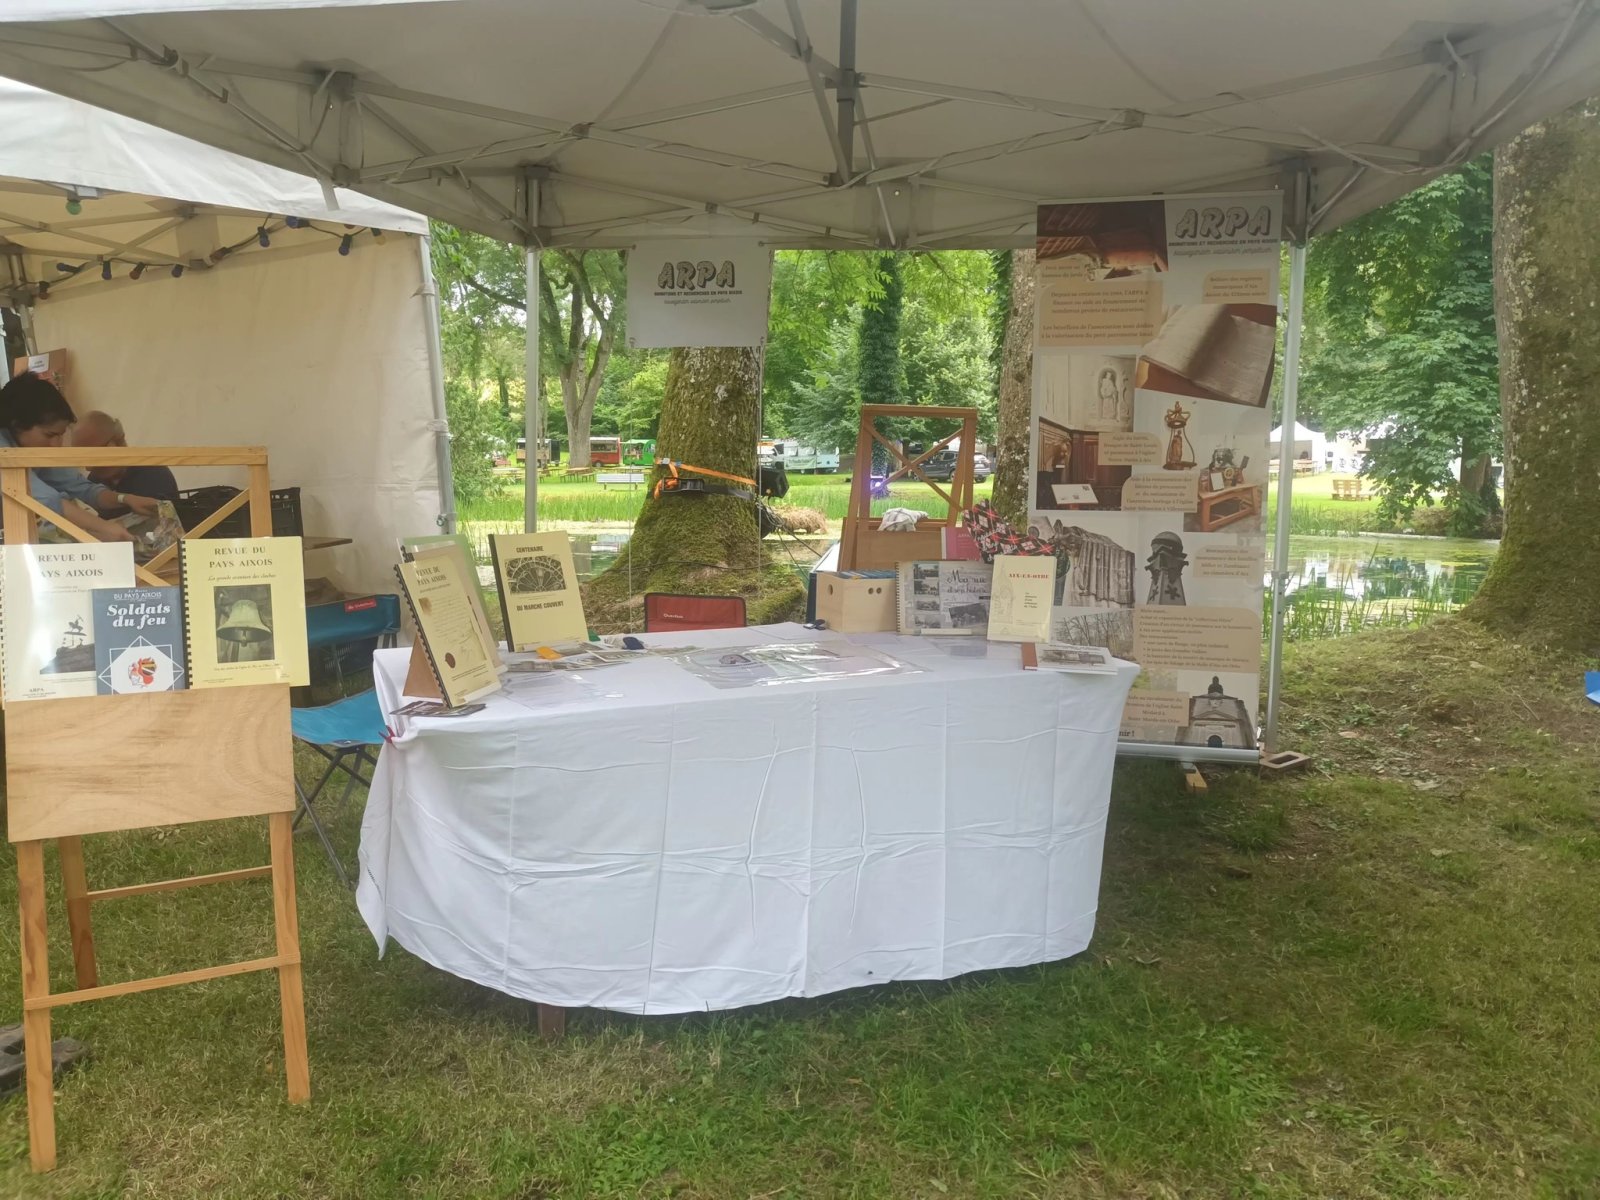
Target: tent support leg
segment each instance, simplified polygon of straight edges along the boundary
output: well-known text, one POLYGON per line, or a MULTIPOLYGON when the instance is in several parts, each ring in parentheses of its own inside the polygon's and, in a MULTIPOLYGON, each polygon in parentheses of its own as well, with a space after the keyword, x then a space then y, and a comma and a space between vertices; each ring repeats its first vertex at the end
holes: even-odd
POLYGON ((430 379, 440 507, 437 523, 442 533, 455 533, 456 520, 450 438, 446 401, 438 291, 431 263, 431 237, 424 235, 418 239, 422 284, 421 292, 423 303, 430 379))
POLYGON ((540 252, 534 245, 525 249, 525 261, 527 317, 525 325, 525 383, 524 418, 525 532, 536 532, 538 515, 537 494, 539 468, 540 348, 539 344, 540 252))
POLYGON ((1307 245, 1301 240, 1291 244, 1289 304, 1285 341, 1284 372, 1278 478, 1272 582, 1273 597, 1268 668, 1268 695, 1264 742, 1269 751, 1276 751, 1282 678, 1282 659, 1293 480, 1293 449, 1297 404, 1307 245))

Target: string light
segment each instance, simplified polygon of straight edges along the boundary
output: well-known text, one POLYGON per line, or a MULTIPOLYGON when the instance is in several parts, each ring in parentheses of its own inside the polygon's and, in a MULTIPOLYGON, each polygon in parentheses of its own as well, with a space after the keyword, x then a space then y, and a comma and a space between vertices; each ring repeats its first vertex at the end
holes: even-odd
POLYGON ((302 218, 294 216, 285 216, 284 223, 288 228, 293 229, 301 228, 305 223, 302 218))
POLYGON ((101 267, 101 279, 104 281, 109 281, 113 278, 112 269, 112 264, 110 260, 103 260, 101 267))
POLYGON ((171 269, 171 277, 175 279, 177 278, 181 278, 184 272, 185 268, 182 264, 176 264, 171 269))
POLYGON ((50 288, 49 282, 41 281, 38 285, 37 298, 41 300, 45 299, 49 296, 50 288))
POLYGON ((133 280, 140 279, 146 268, 146 264, 142 263, 136 263, 130 272, 129 278, 133 280))
POLYGON ((264 249, 270 247, 270 239, 267 227, 263 226, 258 229, 256 239, 259 246, 264 249))
POLYGON ((81 214, 83 206, 81 201, 77 195, 69 195, 65 205, 66 212, 70 215, 75 216, 81 214))
POLYGON ((220 263, 230 252, 230 247, 223 246, 216 249, 208 256, 208 261, 213 265, 220 263))
POLYGON ((353 243, 354 235, 347 233, 341 237, 338 253, 342 256, 349 256, 353 243))
POLYGON ((385 232, 377 227, 370 230, 375 242, 379 244, 386 244, 385 232))
POLYGON ((56 269, 61 273, 69 275, 75 275, 83 269, 86 264, 71 264, 63 262, 57 262, 56 269))

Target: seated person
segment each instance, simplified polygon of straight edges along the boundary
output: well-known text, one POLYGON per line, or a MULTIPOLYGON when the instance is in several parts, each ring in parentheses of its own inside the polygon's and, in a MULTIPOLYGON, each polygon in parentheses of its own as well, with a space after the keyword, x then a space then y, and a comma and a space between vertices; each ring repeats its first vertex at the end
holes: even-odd
MULTIPOLYGON (((178 498, 178 486, 171 470, 164 466, 95 467, 87 472, 89 479, 119 494, 173 501, 178 498)), ((70 441, 74 447, 97 448, 105 447, 126 448, 127 443, 121 422, 107 413, 96 410, 85 414, 71 430, 70 441)), ((114 506, 100 508, 101 515, 114 518, 128 514, 132 509, 128 504, 120 502, 114 506)))
MULTIPOLYGON (((125 503, 133 511, 152 516, 157 512, 157 501, 147 497, 118 494, 90 480, 84 472, 73 467, 31 469, 29 473, 30 495, 49 510, 73 522, 102 541, 134 541, 134 535, 118 523, 97 516, 99 509, 125 503), (65 511, 70 500, 87 507, 88 511, 65 511)), ((0 389, 0 446, 30 449, 59 447, 68 428, 75 422, 75 416, 57 387, 36 375, 24 372, 0 389)))

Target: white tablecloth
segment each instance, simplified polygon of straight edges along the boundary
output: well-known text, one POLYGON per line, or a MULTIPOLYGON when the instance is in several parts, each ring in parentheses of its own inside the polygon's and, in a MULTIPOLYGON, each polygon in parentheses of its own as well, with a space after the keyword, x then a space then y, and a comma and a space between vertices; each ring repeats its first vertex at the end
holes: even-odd
MULTIPOLYGON (((382 751, 362 826, 358 905, 381 950, 389 937, 442 970, 529 1001, 655 1014, 726 1008, 892 980, 948 978, 964 972, 1060 959, 1087 948, 1095 920, 1106 814, 1121 711, 1136 668, 1105 676, 1021 671, 1016 646, 989 646, 987 658, 953 656, 926 639, 864 634, 855 638, 924 669, 920 672, 719 691, 664 658, 557 676, 518 676, 478 714, 453 720, 388 718, 397 735, 382 751)), ((792 626, 655 636, 656 643, 705 647, 833 637, 792 626)), ((408 650, 378 652, 377 692, 386 714, 400 706, 408 650)))

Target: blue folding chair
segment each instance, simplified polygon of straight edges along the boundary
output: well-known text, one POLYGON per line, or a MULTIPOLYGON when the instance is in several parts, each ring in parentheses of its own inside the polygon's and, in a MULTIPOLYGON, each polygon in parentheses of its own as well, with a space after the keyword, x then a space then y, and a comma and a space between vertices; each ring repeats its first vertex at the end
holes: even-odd
POLYGON ((307 644, 311 651, 326 651, 331 659, 338 690, 343 693, 345 673, 370 669, 373 651, 377 648, 393 647, 396 643, 401 623, 400 598, 392 593, 351 598, 307 607, 307 644))
POLYGON ((291 709, 292 736, 328 761, 316 784, 307 791, 296 774, 295 784, 300 806, 294 824, 297 829, 303 819, 309 820, 342 884, 352 886, 347 873, 314 806, 333 777, 341 771, 346 777, 335 817, 344 810, 357 783, 369 787, 377 759, 373 747, 382 747, 387 731, 375 690, 370 689, 321 707, 291 709))

